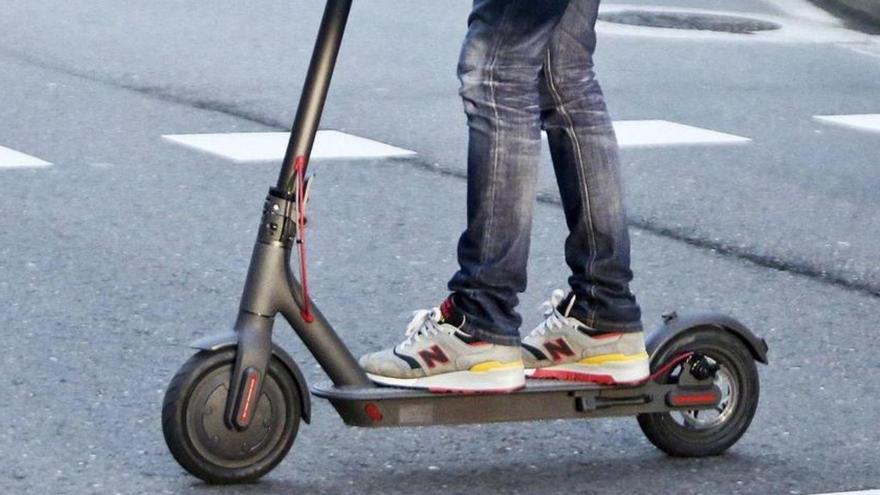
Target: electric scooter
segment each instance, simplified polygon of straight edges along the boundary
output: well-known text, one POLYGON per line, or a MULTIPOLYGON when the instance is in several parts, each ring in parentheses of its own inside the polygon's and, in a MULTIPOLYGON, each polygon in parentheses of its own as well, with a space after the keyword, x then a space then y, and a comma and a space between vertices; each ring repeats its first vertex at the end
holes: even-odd
POLYGON ((429 391, 383 387, 373 384, 322 313, 309 299, 305 255, 306 209, 311 181, 305 173, 353 0, 328 0, 277 185, 268 192, 234 330, 192 343, 198 351, 179 369, 166 390, 162 413, 164 438, 175 459, 190 473, 210 483, 236 483, 257 480, 278 465, 292 447, 301 421, 311 422, 311 395, 328 400, 347 425, 363 427, 397 427, 628 416, 636 416, 643 432, 655 446, 673 456, 709 456, 724 452, 745 433, 757 409, 760 382, 755 362, 767 363, 768 344, 735 319, 711 312, 670 313, 646 336, 652 375, 642 382, 611 386, 577 382, 529 380, 525 389, 509 394, 436 394, 429 391), (272 340, 273 323, 279 313, 286 319, 333 383, 309 388, 296 361, 272 340), (299 279, 292 273, 290 262, 293 250, 299 253, 299 279))

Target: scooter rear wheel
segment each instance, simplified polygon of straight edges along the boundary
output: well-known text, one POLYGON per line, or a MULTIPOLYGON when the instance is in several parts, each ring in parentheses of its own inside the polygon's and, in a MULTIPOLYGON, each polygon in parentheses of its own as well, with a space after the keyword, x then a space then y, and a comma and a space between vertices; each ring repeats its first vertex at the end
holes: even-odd
MULTIPOLYGON (((678 457, 701 457, 721 454, 739 440, 751 423, 757 408, 759 393, 759 378, 753 356, 740 339, 729 332, 712 327, 696 327, 677 336, 652 357, 652 371, 656 371, 675 356, 688 352, 695 352, 704 356, 709 363, 718 367, 714 381, 721 391, 722 399, 717 409, 696 411, 679 411, 638 415, 638 422, 643 432, 653 445, 670 455, 678 457)), ((676 383, 681 373, 688 373, 684 364, 679 364, 658 380, 664 383, 676 383)))
POLYGON ((222 484, 251 482, 268 473, 285 457, 294 442, 301 418, 300 396, 293 377, 279 360, 272 357, 250 427, 243 431, 228 427, 224 419, 225 406, 235 358, 234 348, 217 351, 201 351, 190 358, 175 375, 166 392, 162 414, 164 435, 168 448, 180 465, 193 475, 209 483, 222 484))

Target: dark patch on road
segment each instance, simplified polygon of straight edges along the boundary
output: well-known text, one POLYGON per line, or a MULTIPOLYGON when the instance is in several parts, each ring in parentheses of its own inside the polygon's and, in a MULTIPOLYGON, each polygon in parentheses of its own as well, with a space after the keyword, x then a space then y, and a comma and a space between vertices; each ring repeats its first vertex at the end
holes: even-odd
POLYGON ((700 30, 741 34, 752 34, 756 32, 780 29, 780 25, 775 23, 746 17, 715 14, 701 14, 686 12, 666 12, 639 10, 625 10, 617 12, 600 13, 598 17, 603 21, 621 24, 660 28, 692 30, 700 30))
POLYGON ((873 18, 866 13, 849 7, 838 0, 808 0, 812 3, 840 19, 846 27, 858 31, 868 34, 880 34, 880 17, 873 18))
POLYGON ((139 83, 131 80, 121 80, 100 77, 93 72, 79 70, 25 54, 3 50, 2 55, 13 60, 42 69, 60 73, 73 77, 123 90, 130 91, 162 101, 208 111, 215 112, 253 122, 277 129, 289 129, 289 124, 270 118, 235 104, 219 100, 210 99, 175 88, 167 86, 158 86, 139 83))
MULTIPOLYGON (((667 227, 645 219, 629 218, 631 226, 662 237, 682 242, 691 246, 749 262, 759 266, 803 276, 828 284, 880 298, 880 286, 848 278, 845 274, 825 269, 817 265, 795 260, 788 260, 767 254, 757 253, 738 246, 732 246, 720 241, 690 235, 684 229, 667 227)), ((155 86, 100 77, 92 72, 80 71, 30 56, 2 50, 2 55, 22 63, 115 88, 133 92, 162 101, 207 111, 215 112, 281 130, 290 128, 287 124, 228 102, 204 98, 167 86, 155 86)), ((442 175, 464 179, 468 176, 465 171, 449 167, 444 167, 414 158, 405 159, 420 168, 442 175)), ((552 194, 539 193, 537 200, 542 203, 561 206, 560 200, 552 194)))
POLYGON ((751 262, 756 265, 807 277, 814 280, 880 298, 880 288, 871 284, 850 279, 838 273, 829 272, 819 267, 803 262, 782 259, 768 254, 759 254, 728 245, 720 241, 716 241, 689 235, 682 229, 674 229, 657 225, 643 219, 635 219, 629 218, 630 225, 663 237, 673 239, 695 247, 711 250, 719 254, 751 262))
MULTIPOLYGON (((880 287, 868 283, 850 279, 839 273, 835 273, 808 263, 783 259, 767 254, 760 254, 735 246, 728 245, 721 241, 702 238, 688 234, 686 229, 677 229, 664 226, 643 218, 635 218, 629 217, 629 226, 663 237, 678 241, 700 249, 709 250, 722 255, 746 261, 759 266, 803 276, 820 282, 880 298, 880 287)), ((456 169, 443 167, 413 158, 406 159, 424 169, 446 176, 454 177, 467 180, 466 172, 456 169)), ((542 203, 561 206, 561 201, 553 194, 539 192, 537 200, 542 203)))
POLYGON ((128 82, 108 81, 97 79, 89 79, 95 82, 112 85, 117 88, 132 91, 167 102, 191 107, 202 110, 211 111, 258 123, 270 127, 284 129, 288 128, 283 122, 270 118, 234 104, 218 100, 208 99, 195 95, 176 92, 171 88, 137 84, 128 82))

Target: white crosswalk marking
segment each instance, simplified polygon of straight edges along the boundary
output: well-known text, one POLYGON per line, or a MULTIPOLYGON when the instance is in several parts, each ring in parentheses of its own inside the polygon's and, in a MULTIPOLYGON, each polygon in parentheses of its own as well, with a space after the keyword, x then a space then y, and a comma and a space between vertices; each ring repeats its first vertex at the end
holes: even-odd
POLYGON ((865 491, 838 492, 821 494, 815 494, 818 495, 880 495, 880 490, 867 490, 865 491))
MULTIPOLYGON (((246 133, 196 134, 168 135, 162 137, 168 140, 194 149, 212 154, 237 162, 275 161, 283 159, 290 134, 286 132, 254 132, 246 133)), ((324 159, 341 158, 345 159, 399 157, 414 156, 415 152, 396 147, 372 140, 332 130, 318 131, 312 153, 311 159, 324 159)))
MULTIPOLYGON (((288 132, 252 132, 244 133, 184 134, 164 135, 163 138, 175 143, 237 162, 277 161, 283 158, 289 137, 288 132)), ((657 147, 679 145, 733 144, 751 142, 748 138, 664 120, 632 120, 615 122, 614 125, 621 147, 657 147)), ((415 152, 368 139, 333 130, 318 131, 311 159, 322 159, 339 158, 344 159, 402 157, 415 156, 415 152)))
POLYGON ((855 129, 874 132, 880 132, 880 114, 854 114, 852 115, 818 115, 813 117, 818 121, 834 125, 855 129))
POLYGON ((664 120, 633 120, 629 121, 618 121, 613 124, 621 147, 657 147, 679 145, 721 144, 734 144, 751 142, 749 138, 739 136, 664 120))
POLYGON ((40 159, 20 152, 15 150, 0 146, 0 169, 19 168, 48 167, 52 164, 40 159))
POLYGON ((748 143, 751 139, 735 135, 687 125, 665 120, 624 120, 613 123, 620 147, 625 148, 635 148, 658 147, 688 145, 718 145, 748 143))

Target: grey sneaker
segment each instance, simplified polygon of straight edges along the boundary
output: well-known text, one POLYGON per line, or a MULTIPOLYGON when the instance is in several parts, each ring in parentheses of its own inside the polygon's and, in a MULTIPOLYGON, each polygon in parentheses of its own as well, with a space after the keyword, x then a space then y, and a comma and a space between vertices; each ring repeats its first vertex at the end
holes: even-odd
POLYGON ((527 375, 533 378, 583 381, 609 385, 636 382, 647 378, 650 374, 649 356, 646 351, 643 333, 600 332, 590 328, 569 315, 574 302, 574 296, 562 312, 558 307, 565 297, 563 291, 557 289, 545 304, 545 321, 523 339, 523 359, 527 375))
POLYGON ((516 346, 503 346, 477 340, 462 331, 457 327, 444 321, 439 307, 431 310, 416 311, 406 331, 406 337, 402 343, 393 348, 365 355, 358 361, 370 379, 379 384, 399 387, 427 389, 439 393, 507 393, 525 387, 524 369, 520 348, 516 346))

